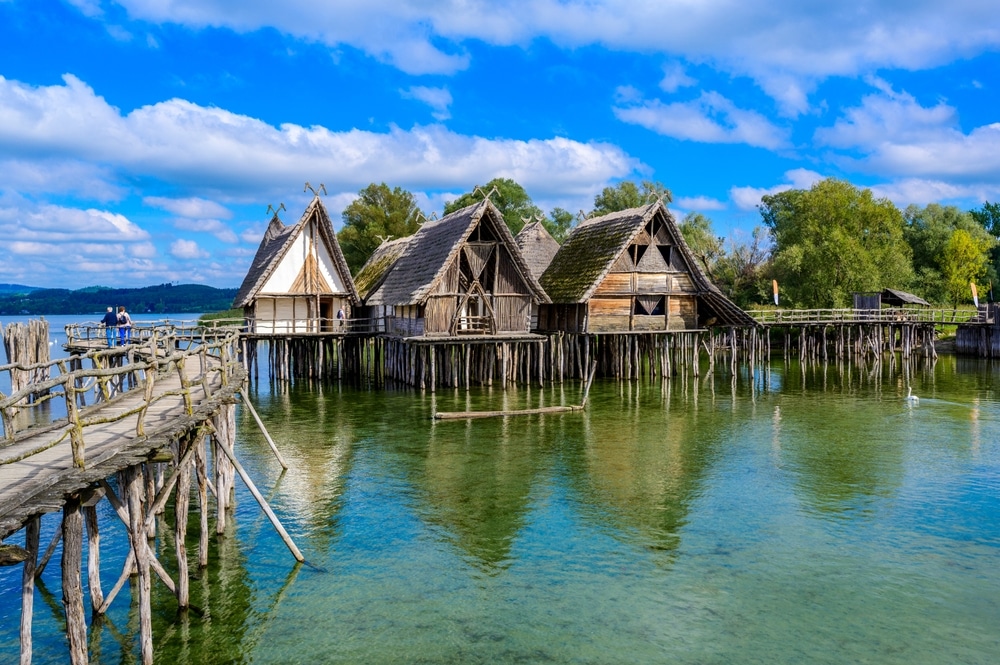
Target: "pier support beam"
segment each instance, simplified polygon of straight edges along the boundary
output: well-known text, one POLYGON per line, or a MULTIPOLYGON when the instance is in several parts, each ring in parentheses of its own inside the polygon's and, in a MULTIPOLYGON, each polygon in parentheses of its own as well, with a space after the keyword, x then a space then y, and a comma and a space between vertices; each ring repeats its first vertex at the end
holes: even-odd
POLYGON ((78 495, 68 497, 63 510, 62 530, 63 550, 61 562, 62 572, 62 593, 66 619, 66 627, 70 653, 70 662, 74 665, 85 665, 88 661, 86 625, 81 577, 82 557, 83 519, 80 499, 78 495))

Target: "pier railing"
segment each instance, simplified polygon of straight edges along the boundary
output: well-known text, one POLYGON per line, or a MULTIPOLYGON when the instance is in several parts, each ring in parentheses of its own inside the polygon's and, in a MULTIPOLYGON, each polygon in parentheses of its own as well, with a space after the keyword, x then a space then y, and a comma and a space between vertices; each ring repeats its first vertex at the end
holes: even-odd
MULTIPOLYGON (((93 351, 34 365, 9 364, 0 366, 0 375, 27 371, 32 381, 7 396, 0 391, 0 416, 3 430, 0 442, 0 465, 20 460, 53 447, 68 439, 71 443, 74 465, 85 468, 85 433, 90 426, 124 421, 134 416, 136 421, 125 426, 123 433, 140 437, 145 436, 145 417, 150 406, 169 396, 181 396, 186 414, 191 415, 196 401, 211 399, 214 391, 241 379, 243 369, 239 356, 239 332, 232 329, 217 335, 200 328, 184 329, 160 327, 147 331, 127 345, 93 351), (52 436, 39 436, 39 445, 13 453, 9 448, 20 441, 48 433, 52 436), (140 392, 144 398, 126 406, 123 397, 140 392), (119 401, 123 408, 104 408, 119 401)), ((6 381, 6 385, 18 385, 18 381, 6 381)))
POLYGON ((767 325, 795 325, 861 323, 921 323, 951 325, 981 320, 985 323, 985 307, 979 312, 962 309, 936 309, 886 308, 878 310, 848 309, 806 309, 802 310, 782 309, 750 310, 746 312, 759 323, 767 325))

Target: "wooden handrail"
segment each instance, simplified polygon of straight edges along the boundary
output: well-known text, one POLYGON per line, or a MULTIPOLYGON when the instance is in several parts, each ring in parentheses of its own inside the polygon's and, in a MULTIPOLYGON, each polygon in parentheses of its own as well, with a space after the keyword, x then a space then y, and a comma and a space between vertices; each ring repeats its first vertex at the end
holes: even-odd
POLYGON ((229 385, 241 365, 239 358, 239 331, 230 329, 218 334, 192 328, 186 337, 174 328, 161 326, 151 332, 143 345, 135 344, 96 351, 35 365, 23 366, 17 363, 0 366, 0 372, 31 369, 39 365, 59 371, 57 375, 28 385, 10 395, 0 394, 0 410, 4 431, 3 441, 10 444, 37 432, 54 431, 54 439, 43 443, 35 450, 21 453, 10 459, 3 459, 0 446, 0 464, 9 463, 53 446, 69 437, 72 445, 74 464, 82 469, 86 465, 84 434, 87 427, 120 420, 137 414, 136 435, 144 436, 144 416, 150 404, 172 395, 182 396, 186 416, 193 412, 195 399, 211 399, 212 375, 218 375, 222 385, 229 385), (66 416, 43 424, 36 424, 17 430, 18 413, 61 395, 66 403, 66 416), (119 396, 142 389, 144 397, 142 406, 109 414, 105 407, 119 396), (180 376, 181 389, 153 395, 156 377, 175 370, 180 376), (187 363, 189 359, 197 360, 197 376, 190 376, 187 363), (90 390, 94 392, 94 405, 87 407, 85 397, 90 390), (50 393, 36 403, 29 403, 28 399, 43 392, 50 393), (81 363, 89 359, 95 367, 83 368, 81 363), (198 387, 204 392, 197 398, 191 392, 198 387), (67 370, 67 364, 76 364, 79 368, 67 370), (179 342, 187 343, 186 349, 177 348, 179 342))
POLYGON ((966 323, 980 316, 978 312, 967 310, 943 309, 887 308, 878 310, 842 309, 782 309, 748 310, 747 314, 762 324, 855 323, 910 323, 953 324, 966 323))

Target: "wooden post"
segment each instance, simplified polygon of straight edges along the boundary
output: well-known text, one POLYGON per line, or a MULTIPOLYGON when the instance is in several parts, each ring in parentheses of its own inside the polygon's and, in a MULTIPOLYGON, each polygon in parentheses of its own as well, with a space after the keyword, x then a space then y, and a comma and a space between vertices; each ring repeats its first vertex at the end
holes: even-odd
POLYGON ((83 507, 88 540, 88 556, 87 577, 91 600, 92 613, 96 613, 103 604, 104 600, 100 577, 100 538, 96 506, 88 505, 83 507))
POLYGON ((208 564, 208 497, 207 458, 204 434, 195 441, 195 459, 198 490, 200 521, 199 550, 198 558, 199 568, 205 568, 208 564))
POLYGON ((25 548, 30 556, 24 561, 22 575, 22 597, 20 635, 20 665, 30 665, 32 658, 32 623, 35 573, 36 563, 38 559, 40 528, 40 516, 36 515, 29 519, 25 527, 25 548))
POLYGON ((257 412, 247 397, 242 392, 237 394, 248 409, 263 435, 282 468, 287 470, 288 466, 257 412))
POLYGON ((83 521, 80 498, 76 494, 68 497, 64 506, 62 526, 63 551, 61 560, 62 574, 62 594, 66 617, 66 628, 70 651, 70 662, 76 665, 88 663, 86 624, 81 578, 83 521))
POLYGON ((240 476, 271 522, 295 558, 300 562, 305 562, 304 558, 266 501, 230 449, 226 447, 221 447, 222 452, 228 457, 236 471, 240 476))
POLYGON ((125 470, 123 474, 126 480, 125 491, 128 505, 129 529, 132 551, 137 566, 140 625, 141 656, 143 665, 153 665, 153 655, 151 605, 151 584, 145 521, 143 512, 144 492, 143 474, 140 465, 133 465, 125 470))
POLYGON ((234 425, 231 421, 234 413, 233 405, 229 405, 213 418, 215 452, 214 459, 215 463, 217 514, 216 532, 219 536, 225 533, 226 521, 226 511, 229 506, 231 492, 233 488, 233 468, 229 460, 231 449, 233 445, 234 425))
POLYGON ((188 438, 183 438, 181 444, 175 499, 175 550, 177 558, 178 571, 177 576, 177 600, 180 608, 187 608, 189 604, 189 581, 186 539, 191 481, 191 466, 187 453, 195 444, 188 438))

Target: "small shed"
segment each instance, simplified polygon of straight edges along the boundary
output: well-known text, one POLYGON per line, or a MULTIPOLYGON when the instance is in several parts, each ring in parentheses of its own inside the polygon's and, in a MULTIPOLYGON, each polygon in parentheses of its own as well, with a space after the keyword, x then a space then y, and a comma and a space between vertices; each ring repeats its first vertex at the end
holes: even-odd
POLYGON ((578 333, 615 333, 637 331, 676 331, 696 329, 712 325, 754 326, 753 319, 721 293, 702 272, 678 229, 672 216, 660 200, 648 205, 617 212, 582 222, 565 241, 540 279, 553 304, 540 306, 538 325, 539 331, 562 331, 578 333))
POLYGON ((248 272, 234 300, 234 307, 242 308, 250 331, 259 334, 339 332, 338 311, 343 309, 345 318, 350 318, 352 306, 360 301, 327 211, 317 195, 308 205, 299 221, 291 226, 285 226, 275 212, 269 224, 248 272))
POLYGON ((893 307, 915 306, 928 307, 932 306, 930 303, 913 294, 894 289, 886 288, 881 293, 881 304, 893 307))
POLYGON ((530 270, 500 212, 488 199, 454 212, 438 220, 425 222, 418 231, 394 248, 383 245, 383 253, 376 252, 359 274, 363 279, 367 296, 364 303, 370 312, 381 311, 386 314, 386 333, 401 336, 501 335, 505 333, 528 333, 531 305, 549 301, 530 270))

